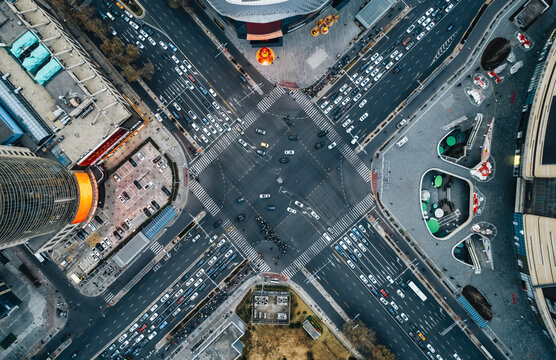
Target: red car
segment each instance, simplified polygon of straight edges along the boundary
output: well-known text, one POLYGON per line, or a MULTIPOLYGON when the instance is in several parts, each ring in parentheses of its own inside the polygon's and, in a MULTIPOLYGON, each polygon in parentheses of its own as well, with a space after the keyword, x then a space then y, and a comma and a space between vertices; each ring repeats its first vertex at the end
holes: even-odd
POLYGON ((190 74, 188 74, 188 76, 192 82, 196 82, 196 80, 194 76, 190 74))
POLYGON ((180 302, 183 302, 185 298, 184 297, 183 295, 177 302, 178 305, 182 303, 180 302))
POLYGON ((380 290, 380 291, 382 295, 386 298, 388 298, 388 296, 387 292, 383 289, 380 290))
POLYGON ((406 38, 403 42, 404 47, 405 46, 408 45, 409 41, 410 43, 411 38, 410 37, 406 38))
POLYGON ((144 323, 138 330, 139 333, 143 332, 147 327, 146 323, 145 325, 144 323))

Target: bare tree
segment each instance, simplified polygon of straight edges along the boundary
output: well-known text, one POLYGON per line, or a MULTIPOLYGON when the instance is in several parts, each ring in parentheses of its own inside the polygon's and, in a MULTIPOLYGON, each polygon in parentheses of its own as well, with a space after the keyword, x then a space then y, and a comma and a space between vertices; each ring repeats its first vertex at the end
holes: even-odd
POLYGON ((372 348, 372 358, 375 360, 395 360, 396 356, 393 354, 391 352, 388 348, 383 345, 378 345, 372 348))
POLYGON ((350 320, 343 325, 342 331, 355 348, 364 354, 369 355, 375 343, 375 333, 369 329, 367 327, 359 318, 355 320, 350 320))

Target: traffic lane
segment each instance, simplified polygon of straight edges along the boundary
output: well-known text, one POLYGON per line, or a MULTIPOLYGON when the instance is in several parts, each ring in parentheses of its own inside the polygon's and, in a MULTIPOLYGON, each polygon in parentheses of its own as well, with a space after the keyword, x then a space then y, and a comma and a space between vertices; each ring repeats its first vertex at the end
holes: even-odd
MULTIPOLYGON (((359 318, 371 329, 376 332, 377 343, 383 344, 387 346, 402 359, 412 359, 423 358, 423 354, 421 354, 417 347, 411 345, 407 335, 399 326, 398 324, 378 301, 378 299, 368 300, 375 297, 368 290, 359 285, 361 280, 351 272, 340 271, 330 266, 321 269, 319 273, 319 282, 324 289, 333 297, 337 304, 341 306, 348 316, 352 318, 359 314, 359 318)), ((314 272, 327 262, 329 256, 335 256, 330 251, 325 249, 310 262, 307 267, 310 272, 314 272)))

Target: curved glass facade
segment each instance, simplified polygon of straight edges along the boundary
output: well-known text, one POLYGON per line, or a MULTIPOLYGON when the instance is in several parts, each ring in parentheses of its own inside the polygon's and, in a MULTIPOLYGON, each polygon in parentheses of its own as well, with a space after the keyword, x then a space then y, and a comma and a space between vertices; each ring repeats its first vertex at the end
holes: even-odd
POLYGON ((2 155, 0 159, 0 247, 4 247, 11 242, 24 238, 28 238, 55 231, 72 222, 74 218, 79 205, 79 189, 75 176, 60 164, 52 160, 30 156, 21 157, 2 155))

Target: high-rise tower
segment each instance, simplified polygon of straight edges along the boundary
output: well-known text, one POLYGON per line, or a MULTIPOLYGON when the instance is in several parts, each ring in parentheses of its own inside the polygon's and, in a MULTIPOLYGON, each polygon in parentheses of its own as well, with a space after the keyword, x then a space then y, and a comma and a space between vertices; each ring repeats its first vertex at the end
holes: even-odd
POLYGON ((36 156, 26 148, 5 146, 0 146, 0 249, 18 245, 33 237, 57 231, 69 224, 76 224, 87 219, 93 207, 94 190, 94 181, 86 172, 73 172, 69 171, 56 161, 36 156))

